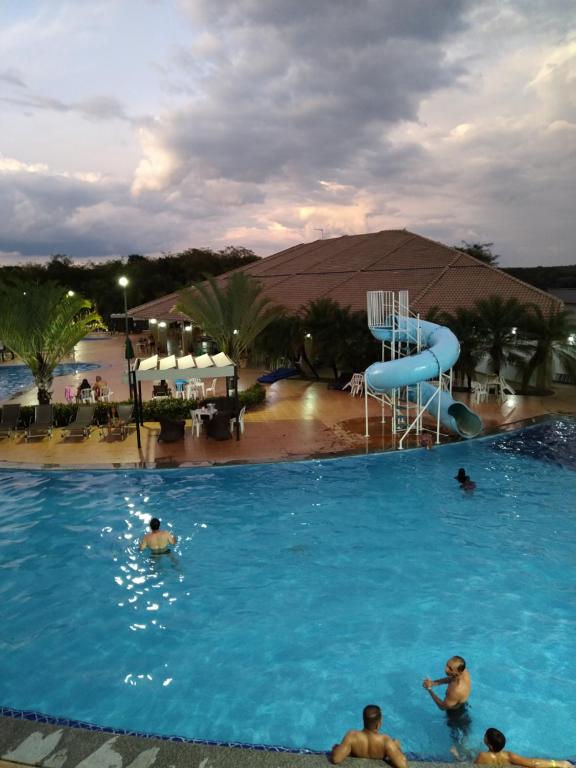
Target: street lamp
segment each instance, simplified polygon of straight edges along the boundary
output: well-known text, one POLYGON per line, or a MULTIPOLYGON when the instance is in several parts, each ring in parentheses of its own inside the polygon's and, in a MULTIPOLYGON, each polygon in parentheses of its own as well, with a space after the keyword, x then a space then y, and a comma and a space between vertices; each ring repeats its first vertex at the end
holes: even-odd
POLYGON ((134 356, 132 347, 129 336, 129 330, 127 310, 127 288, 129 281, 127 277, 121 276, 118 281, 118 283, 123 289, 125 326, 125 357, 127 361, 127 367, 129 391, 129 399, 132 400, 132 391, 131 372, 130 361, 134 356))

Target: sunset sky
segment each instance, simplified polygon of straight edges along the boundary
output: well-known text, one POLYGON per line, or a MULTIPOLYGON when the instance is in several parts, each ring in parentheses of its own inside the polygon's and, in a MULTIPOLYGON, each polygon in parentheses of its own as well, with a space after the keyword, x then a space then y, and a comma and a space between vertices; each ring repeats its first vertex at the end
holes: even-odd
POLYGON ((0 263, 16 263, 61 252, 77 260, 178 251, 190 247, 244 246, 263 256, 299 243, 326 237, 405 228, 448 244, 493 242, 502 266, 576 264, 576 0, 0 0, 0 263))

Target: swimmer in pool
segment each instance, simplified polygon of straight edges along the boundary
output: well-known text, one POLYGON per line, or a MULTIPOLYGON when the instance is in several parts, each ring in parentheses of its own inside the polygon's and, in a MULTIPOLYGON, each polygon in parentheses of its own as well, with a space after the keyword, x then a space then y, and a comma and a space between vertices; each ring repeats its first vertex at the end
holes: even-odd
POLYGON ((540 758, 527 758, 509 751, 504 750, 506 739, 503 733, 494 728, 488 728, 485 733, 484 738, 484 743, 488 748, 488 751, 479 753, 475 760, 475 764, 496 766, 517 765, 526 768, 571 768, 571 762, 563 760, 556 760, 540 758))
POLYGON ((455 479, 460 483, 462 484, 467 476, 465 469, 466 468, 460 467, 462 468, 459 468, 458 472, 454 479, 455 479))
POLYGON ((466 491, 473 491, 476 487, 475 482, 471 480, 470 476, 466 473, 465 469, 461 467, 455 477, 458 481, 462 489, 466 491))
POLYGON ((168 546, 177 544, 177 537, 169 531, 160 530, 160 520, 153 517, 150 521, 150 526, 151 532, 147 534, 141 539, 139 547, 141 552, 147 548, 150 550, 152 554, 157 555, 171 552, 168 546))
POLYGON ((471 720, 467 705, 467 701, 471 692, 471 679, 464 659, 460 656, 453 656, 446 663, 445 672, 447 677, 436 680, 426 678, 423 682, 423 687, 427 690, 437 707, 445 711, 448 726, 455 745, 463 747, 471 725, 471 720), (443 700, 433 692, 432 688, 439 685, 448 685, 443 700))
POLYGON ((395 768, 407 768, 408 763, 401 749, 400 742, 383 733, 378 732, 382 722, 382 713, 380 707, 376 705, 367 705, 363 711, 363 719, 364 727, 362 731, 356 730, 348 731, 340 744, 334 745, 328 759, 334 764, 338 764, 344 761, 348 756, 386 761, 395 768))
POLYGON ((465 660, 460 656, 453 656, 446 662, 445 671, 447 677, 437 680, 433 680, 426 678, 423 682, 423 686, 428 692, 438 707, 443 710, 453 710, 462 707, 467 701, 471 692, 471 681, 469 673, 467 669, 465 660), (445 697, 442 701, 433 691, 432 688, 439 685, 447 685, 445 697))

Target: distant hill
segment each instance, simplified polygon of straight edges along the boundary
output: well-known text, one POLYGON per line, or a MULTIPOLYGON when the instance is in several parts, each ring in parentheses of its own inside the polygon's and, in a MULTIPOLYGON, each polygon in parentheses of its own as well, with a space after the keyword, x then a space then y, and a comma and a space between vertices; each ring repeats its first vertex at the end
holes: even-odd
POLYGON ((502 268, 503 271, 527 283, 543 290, 558 289, 576 289, 576 263, 575 265, 557 266, 546 267, 542 266, 525 268, 502 268))

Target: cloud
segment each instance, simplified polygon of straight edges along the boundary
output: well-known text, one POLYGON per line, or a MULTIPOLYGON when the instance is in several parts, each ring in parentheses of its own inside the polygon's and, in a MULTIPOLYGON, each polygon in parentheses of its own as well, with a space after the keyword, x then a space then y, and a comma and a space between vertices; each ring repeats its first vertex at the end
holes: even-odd
POLYGON ((207 25, 202 36, 188 51, 184 67, 204 74, 195 84, 202 90, 181 109, 165 113, 141 135, 144 160, 136 175, 135 188, 163 189, 189 175, 262 183, 282 177, 305 182, 327 172, 345 179, 361 156, 370 153, 385 164, 390 149, 385 139, 386 129, 397 122, 416 119, 420 100, 440 88, 455 84, 463 71, 459 64, 448 62, 442 46, 449 35, 465 27, 465 2, 453 0, 437 5, 421 0, 399 3, 362 1, 358 3, 259 3, 248 0, 241 2, 185 3, 193 17, 207 25))
POLYGON ((125 120, 129 119, 122 104, 118 100, 108 96, 95 96, 83 101, 67 103, 56 98, 41 96, 30 95, 23 96, 0 97, 0 101, 33 110, 42 110, 66 113, 76 112, 88 120, 99 121, 118 119, 125 120))
POLYGON ((26 86, 24 79, 18 71, 13 69, 8 69, 0 71, 0 82, 5 83, 9 85, 14 86, 21 88, 25 88, 26 86))
POLYGON ((7 253, 63 252, 78 258, 176 249, 197 245, 244 245, 266 254, 305 240, 346 234, 405 227, 446 242, 493 241, 505 264, 556 259, 573 262, 574 225, 570 202, 576 197, 574 166, 576 126, 576 12, 567 0, 314 0, 178 0, 183 16, 163 13, 163 3, 96 0, 88 6, 61 0, 54 15, 47 0, 39 0, 40 13, 8 30, 8 51, 15 68, 0 73, 3 103, 9 106, 0 159, 0 204, 6 212, 0 225, 0 249, 7 253), (36 45, 42 47, 42 65, 16 53, 36 45))

